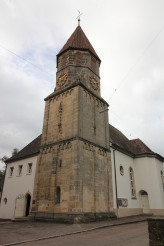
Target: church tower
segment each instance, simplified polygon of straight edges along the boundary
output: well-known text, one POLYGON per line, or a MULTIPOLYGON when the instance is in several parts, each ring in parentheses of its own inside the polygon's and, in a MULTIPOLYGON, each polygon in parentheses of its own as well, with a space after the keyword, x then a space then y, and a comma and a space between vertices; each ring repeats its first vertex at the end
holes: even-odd
POLYGON ((56 89, 44 100, 46 101, 41 144, 39 157, 37 163, 32 206, 31 217, 35 219, 43 219, 47 220, 77 222, 108 218, 112 215, 113 209, 112 179, 111 160, 109 142, 108 103, 101 97, 100 88, 100 80, 99 69, 101 61, 94 49, 87 38, 79 24, 57 56, 56 89))

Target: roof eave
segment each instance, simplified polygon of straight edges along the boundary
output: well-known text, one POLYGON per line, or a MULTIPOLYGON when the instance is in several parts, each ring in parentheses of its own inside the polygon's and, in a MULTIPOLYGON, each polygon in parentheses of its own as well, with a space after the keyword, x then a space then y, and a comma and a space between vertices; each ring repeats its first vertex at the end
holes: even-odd
POLYGON ((164 162, 164 157, 163 157, 160 155, 156 153, 152 153, 146 152, 148 153, 140 153, 135 155, 135 158, 139 158, 146 157, 155 158, 161 161, 162 162, 164 162))
POLYGON ((143 153, 135 154, 129 151, 118 145, 114 143, 110 142, 111 144, 111 148, 115 149, 121 152, 122 153, 126 154, 131 157, 136 158, 141 158, 146 157, 155 158, 162 162, 164 162, 164 157, 163 157, 160 155, 156 153, 151 152, 153 153, 147 152, 143 153))
POLYGON ((18 161, 24 159, 25 159, 36 156, 37 155, 41 152, 40 151, 36 151, 38 152, 35 152, 31 154, 24 155, 24 156, 13 159, 11 159, 12 157, 7 160, 6 163, 7 164, 18 161))
POLYGON ((92 54, 95 58, 99 60, 100 64, 101 62, 101 61, 98 55, 93 53, 89 48, 81 48, 69 46, 69 47, 61 52, 60 51, 57 55, 57 62, 58 60, 59 55, 60 56, 69 50, 74 50, 87 51, 92 54))
POLYGON ((122 153, 127 155, 133 158, 136 156, 131 152, 120 146, 112 142, 110 142, 111 144, 111 148, 112 148, 121 152, 122 153))

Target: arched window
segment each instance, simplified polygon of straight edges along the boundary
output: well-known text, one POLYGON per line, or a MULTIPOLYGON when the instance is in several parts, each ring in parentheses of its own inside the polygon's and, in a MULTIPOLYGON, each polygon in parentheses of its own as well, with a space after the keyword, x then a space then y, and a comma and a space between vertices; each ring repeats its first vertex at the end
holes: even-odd
POLYGON ((161 176, 163 191, 164 189, 164 175, 162 170, 161 172, 161 176))
POLYGON ((132 198, 135 198, 136 196, 135 188, 134 175, 133 169, 130 167, 129 170, 130 184, 131 194, 132 198))
POLYGON ((61 191, 60 187, 57 187, 56 192, 57 198, 56 202, 59 203, 60 203, 61 191))

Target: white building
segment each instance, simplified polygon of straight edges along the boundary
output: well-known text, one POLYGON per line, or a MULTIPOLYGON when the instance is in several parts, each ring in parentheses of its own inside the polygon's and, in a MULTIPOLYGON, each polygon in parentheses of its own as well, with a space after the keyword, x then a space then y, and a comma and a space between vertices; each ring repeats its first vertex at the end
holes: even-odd
POLYGON ((0 218, 9 219, 15 219, 13 218, 28 216, 30 211, 30 208, 32 200, 35 173, 37 158, 39 152, 40 144, 41 137, 40 136, 37 138, 24 148, 16 155, 9 160, 6 167, 5 178, 2 195, 1 199, 0 210, 0 218))
MULTIPOLYGON (((64 133, 68 130, 67 123, 76 122, 77 133, 68 135, 69 139, 82 139, 84 134, 84 142, 91 143, 100 149, 103 148, 103 153, 107 151, 110 157, 109 143, 107 143, 110 134, 111 161, 112 163, 112 176, 110 162, 107 158, 103 161, 105 173, 101 175, 101 181, 106 177, 105 185, 99 183, 100 191, 99 189, 100 198, 103 187, 110 191, 103 194, 103 200, 108 196, 108 206, 104 205, 104 211, 101 211, 102 203, 102 199, 96 200, 96 193, 95 176, 99 174, 102 170, 98 166, 95 172, 95 157, 88 157, 94 164, 91 172, 94 178, 94 187, 86 194, 92 194, 91 200, 94 200, 94 210, 89 208, 89 212, 95 216, 96 212, 96 203, 101 203, 99 212, 108 212, 112 214, 113 210, 118 217, 147 213, 151 213, 155 215, 164 215, 164 170, 163 166, 164 158, 150 150, 140 139, 129 140, 117 129, 109 124, 109 132, 106 132, 106 127, 108 123, 106 117, 108 104, 101 98, 100 91, 100 80, 99 73, 100 59, 79 25, 60 51, 57 56, 58 63, 57 78, 57 86, 52 94, 47 97, 43 131, 48 134, 50 139, 63 142, 67 140, 60 135, 63 127, 64 133), (71 100, 64 101, 72 108, 62 116, 63 108, 61 102, 71 93, 72 89, 78 85, 79 87, 76 92, 76 96, 72 95, 71 100), (88 107, 89 103, 83 105, 87 110, 83 112, 80 117, 77 113, 73 121, 68 120, 73 114, 68 112, 80 111, 82 108, 81 101, 89 100, 84 98, 88 98, 94 102, 92 107, 88 107), (58 110, 56 106, 50 106, 50 101, 54 103, 54 97, 56 102, 61 93, 61 99, 58 110), (97 108, 99 104, 104 106, 104 110, 100 112, 95 107, 97 101, 97 108), (82 134, 78 135, 82 128, 89 125, 82 134), (105 112, 103 121, 99 113, 105 112), (86 97, 81 96, 82 87, 86 97), (62 117, 64 118, 64 127, 62 126, 62 117), (86 121, 87 117, 91 117, 91 120, 86 121), (58 117, 50 118, 53 114, 58 117), (86 135, 91 132, 89 139, 86 135), (112 181, 113 183, 113 198, 112 195, 112 181), (109 163, 109 167, 105 166, 105 163, 109 163), (90 109, 93 114, 88 114, 90 109), (51 135, 52 131, 58 131, 51 135), (49 125, 53 128, 48 130, 49 125), (73 107, 75 102, 77 107, 73 107), (105 145, 103 144, 105 138, 105 145)), ((37 200, 33 199, 34 180, 35 176, 37 159, 40 149, 41 135, 33 141, 13 157, 7 161, 7 165, 5 178, 0 205, 0 218, 12 219, 29 215, 31 205, 36 206, 37 200)), ((39 161, 37 165, 43 164, 41 171, 42 175, 41 179, 36 179, 36 186, 41 187, 41 207, 47 199, 44 195, 47 187, 51 185, 54 190, 56 185, 50 183, 49 179, 46 180, 46 185, 43 190, 44 182, 39 184, 44 176, 48 155, 45 155, 43 162, 39 161)), ((57 205, 62 195, 60 186, 56 186, 57 205)), ((51 147, 52 141, 47 142, 43 141, 46 146, 46 150, 49 155, 51 147)), ((44 204, 42 212, 48 211, 49 202, 44 204)), ((75 182, 77 188, 80 182, 75 182)), ((81 194, 81 200, 86 199, 81 194)), ((80 205, 76 211, 81 211, 80 205)), ((54 160, 50 157, 50 164, 54 160)), ((60 160, 60 167, 62 167, 62 160, 60 160)), ((53 203, 51 200, 51 206, 53 211, 53 203)), ((77 176, 74 181, 78 181, 77 176)), ((78 164, 75 158, 75 164, 78 164)), ((41 170, 38 168, 38 174, 41 170)), ((79 151, 77 155, 81 155, 79 151)))
POLYGON ((117 129, 110 125, 110 135, 112 162, 113 191, 114 197, 114 208, 118 217, 134 215, 145 213, 150 213, 154 215, 164 215, 164 168, 163 166, 164 158, 150 150, 140 139, 129 140, 117 129))
MULTIPOLYGON (((140 139, 133 140, 129 140, 117 129, 109 124, 111 150, 112 168, 113 190, 114 209, 116 216, 120 217, 147 213, 157 215, 164 215, 164 168, 163 166, 164 158, 150 150, 140 139)), ((32 203, 33 190, 37 157, 39 153, 41 137, 40 135, 16 155, 8 160, 3 190, 0 207, 0 218, 11 219, 28 216, 30 211, 30 207, 32 203)))

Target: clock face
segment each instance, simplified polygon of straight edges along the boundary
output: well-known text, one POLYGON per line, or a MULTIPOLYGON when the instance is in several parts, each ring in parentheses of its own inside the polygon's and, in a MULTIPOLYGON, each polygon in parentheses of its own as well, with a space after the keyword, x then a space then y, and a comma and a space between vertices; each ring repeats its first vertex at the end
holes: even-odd
POLYGON ((57 79, 57 84, 60 88, 61 87, 66 83, 68 75, 67 77, 67 73, 63 73, 65 74, 61 74, 57 79))
POLYGON ((98 90, 99 86, 99 84, 97 80, 95 80, 97 79, 93 77, 89 77, 90 82, 91 86, 94 90, 98 90))

